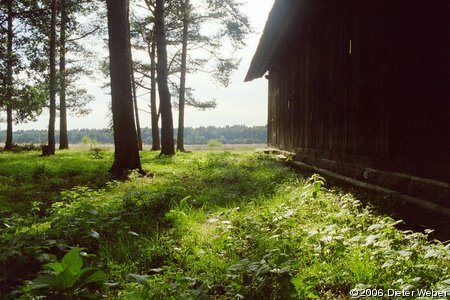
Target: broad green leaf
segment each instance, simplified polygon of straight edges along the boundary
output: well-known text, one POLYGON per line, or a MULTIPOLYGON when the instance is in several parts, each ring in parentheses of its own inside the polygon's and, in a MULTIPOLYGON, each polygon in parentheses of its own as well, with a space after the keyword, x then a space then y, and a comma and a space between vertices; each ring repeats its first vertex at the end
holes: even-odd
POLYGON ((370 226, 369 226, 367 230, 367 231, 371 231, 380 230, 384 228, 384 225, 382 224, 374 224, 370 226))
POLYGON ((58 275, 62 283, 64 288, 69 288, 73 287, 78 280, 80 276, 80 274, 79 272, 73 273, 69 270, 67 269, 58 275))
POLYGON ((265 265, 260 265, 262 266, 258 269, 257 274, 262 275, 269 273, 272 269, 267 265, 263 264, 265 265))
POLYGON ((83 263, 82 259, 79 254, 80 250, 81 249, 77 247, 73 247, 64 257, 63 256, 62 263, 64 270, 67 270, 73 274, 74 274, 78 273, 81 269, 83 263))
POLYGON ((133 282, 139 283, 145 286, 148 286, 147 277, 149 276, 143 275, 133 274, 131 273, 126 276, 126 277, 128 281, 133 282))
POLYGON ((366 238, 366 244, 365 242, 364 246, 368 246, 373 245, 380 236, 381 235, 377 234, 375 235, 371 235, 366 238))
POLYGON ((395 264, 395 261, 391 259, 387 260, 382 266, 382 268, 388 268, 395 264))
POLYGON ((299 277, 295 277, 291 279, 291 281, 293 284, 296 290, 298 291, 300 290, 302 285, 303 285, 303 280, 299 277))
POLYGON ((57 273, 61 273, 64 269, 62 264, 58 262, 52 262, 54 263, 49 263, 45 265, 47 267, 51 269, 55 272, 57 273))
POLYGON ((32 289, 36 289, 47 288, 58 285, 58 279, 56 275, 52 274, 48 274, 46 275, 40 276, 33 280, 29 282, 28 286, 32 289))
POLYGON ((153 268, 148 271, 150 271, 154 273, 160 273, 165 269, 161 268, 153 268))
POLYGON ((306 296, 309 298, 313 299, 317 299, 318 297, 318 296, 316 291, 309 291, 308 295, 306 296))
POLYGON ((107 275, 103 272, 99 270, 97 270, 86 278, 86 279, 83 280, 82 285, 86 284, 95 283, 99 283, 103 282, 107 279, 107 275))
POLYGON ((398 253, 399 254, 403 257, 409 257, 413 254, 411 253, 413 252, 405 250, 402 250, 398 251, 398 253))
POLYGON ((228 269, 228 271, 234 273, 236 272, 240 272, 244 269, 243 268, 242 264, 233 264, 235 265, 231 265, 228 269))
POLYGON ((427 258, 435 258, 433 257, 437 258, 441 255, 440 251, 433 249, 428 249, 424 257, 427 258))

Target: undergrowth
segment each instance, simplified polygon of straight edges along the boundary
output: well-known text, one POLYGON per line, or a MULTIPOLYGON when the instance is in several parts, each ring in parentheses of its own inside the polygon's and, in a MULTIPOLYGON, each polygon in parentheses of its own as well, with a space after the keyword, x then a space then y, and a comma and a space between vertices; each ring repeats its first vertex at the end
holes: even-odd
MULTIPOLYGON (((7 209, 1 213, 0 250, 0 299, 80 299, 84 298, 125 299, 349 299, 351 290, 385 291, 389 289, 413 291, 420 289, 450 291, 450 244, 428 240, 427 234, 396 230, 397 221, 385 216, 375 214, 351 194, 326 188, 326 181, 318 175, 303 178, 269 156, 247 152, 221 152, 181 153, 173 157, 158 157, 156 153, 141 152, 143 168, 151 175, 142 177, 132 173, 126 182, 111 181, 106 173, 113 154, 105 150, 105 156, 93 159, 86 151, 61 151, 53 158, 42 158, 32 153, 0 154, 0 188, 5 192, 0 199, 7 209)), ((377 298, 390 299, 386 293, 377 298)))

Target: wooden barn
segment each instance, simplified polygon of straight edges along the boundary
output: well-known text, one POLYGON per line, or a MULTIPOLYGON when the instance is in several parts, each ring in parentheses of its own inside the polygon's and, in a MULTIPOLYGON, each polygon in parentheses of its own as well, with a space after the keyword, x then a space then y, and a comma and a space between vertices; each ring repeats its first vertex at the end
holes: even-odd
POLYGON ((268 116, 268 144, 272 147, 296 153, 295 162, 341 177, 362 186, 379 187, 383 190, 400 192, 412 201, 422 206, 450 214, 450 0, 338 0, 276 0, 245 80, 249 81, 266 75, 269 83, 268 116))

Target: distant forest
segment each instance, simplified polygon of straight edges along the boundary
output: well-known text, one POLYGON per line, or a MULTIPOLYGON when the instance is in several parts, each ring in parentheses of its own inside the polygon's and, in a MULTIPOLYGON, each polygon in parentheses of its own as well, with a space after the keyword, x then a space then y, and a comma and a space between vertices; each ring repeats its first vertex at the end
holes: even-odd
MULTIPOLYGON (((235 126, 217 127, 213 126, 193 128, 189 127, 185 127, 185 144, 206 144, 211 140, 218 140, 225 144, 257 144, 266 143, 267 130, 266 126, 256 126, 250 127, 242 125, 233 125, 235 126)), ((109 129, 74 129, 68 131, 69 143, 74 144, 81 143, 83 137, 88 137, 96 141, 101 144, 113 144, 113 132, 109 129)), ((14 142, 20 144, 45 144, 47 141, 47 130, 22 130, 14 132, 14 142)), ((148 127, 142 129, 142 138, 144 144, 152 144, 151 131, 148 127)), ((6 131, 0 131, 0 144, 5 142, 6 131)), ((59 140, 59 131, 56 131, 56 139, 59 140)), ((175 128, 175 137, 177 132, 175 128)))

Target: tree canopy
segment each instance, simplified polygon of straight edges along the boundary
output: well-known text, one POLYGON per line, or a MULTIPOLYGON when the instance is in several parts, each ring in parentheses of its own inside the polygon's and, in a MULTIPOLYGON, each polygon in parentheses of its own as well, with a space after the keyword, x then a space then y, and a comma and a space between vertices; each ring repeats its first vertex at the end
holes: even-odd
MULTIPOLYGON (((135 121, 125 126, 132 128, 141 143, 139 127, 137 94, 150 93, 150 110, 152 114, 152 134, 153 150, 159 149, 160 142, 159 138, 162 131, 163 154, 172 154, 173 142, 178 141, 178 150, 183 150, 185 136, 184 125, 184 106, 192 106, 202 110, 215 108, 217 104, 213 96, 208 99, 198 99, 194 89, 190 86, 189 75, 200 72, 209 74, 212 80, 224 86, 229 84, 231 74, 241 62, 235 51, 245 45, 245 38, 251 31, 247 17, 241 11, 242 3, 236 0, 137 0, 125 3, 127 26, 132 26, 126 38, 132 46, 127 57, 122 55, 118 60, 129 60, 131 73, 130 80, 121 80, 121 86, 131 83, 135 121), (172 115, 173 107, 179 110, 177 135, 175 139, 172 115), (158 124, 159 119, 163 124, 161 132, 158 124), (164 24, 163 29, 156 24, 164 24), (157 90, 160 94, 158 103, 157 90)), ((10 148, 13 143, 13 124, 35 119, 44 110, 49 109, 48 152, 43 154, 53 154, 56 142, 55 133, 59 132, 59 149, 68 148, 69 138, 67 132, 67 113, 79 115, 90 113, 89 104, 93 99, 79 80, 92 75, 104 52, 99 46, 107 47, 106 41, 117 37, 120 32, 116 30, 106 38, 106 12, 110 7, 98 0, 35 0, 17 1, 7 0, 0 3, 0 43, 1 65, 0 108, 7 124, 5 148, 10 148), (89 44, 89 37, 93 36, 103 43, 89 44)), ((103 68, 113 82, 110 59, 103 68)), ((119 113, 113 107, 112 118, 119 113)), ((117 130, 118 125, 113 123, 113 130, 117 130)))

